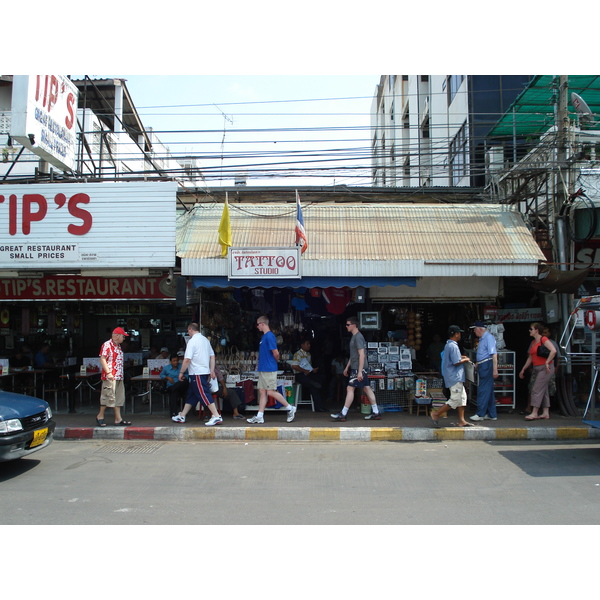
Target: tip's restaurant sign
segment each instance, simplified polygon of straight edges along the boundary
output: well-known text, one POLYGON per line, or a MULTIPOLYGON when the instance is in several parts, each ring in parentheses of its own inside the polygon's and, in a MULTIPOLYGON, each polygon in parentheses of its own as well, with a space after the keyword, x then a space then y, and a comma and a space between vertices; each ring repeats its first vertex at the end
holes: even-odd
POLYGON ((74 170, 76 161, 76 114, 78 103, 78 88, 64 75, 15 75, 13 79, 12 102, 11 137, 40 157, 62 170, 74 170))
POLYGON ((100 268, 171 267, 175 264, 176 214, 177 182, 140 182, 136 183, 112 183, 5 185, 0 186, 0 270, 24 270, 100 268))
POLYGON ((22 301, 39 300, 120 300, 166 299, 174 297, 164 278, 138 278, 59 276, 46 276, 48 277, 26 279, 22 278, 14 278, 0 279, 0 300, 22 301))

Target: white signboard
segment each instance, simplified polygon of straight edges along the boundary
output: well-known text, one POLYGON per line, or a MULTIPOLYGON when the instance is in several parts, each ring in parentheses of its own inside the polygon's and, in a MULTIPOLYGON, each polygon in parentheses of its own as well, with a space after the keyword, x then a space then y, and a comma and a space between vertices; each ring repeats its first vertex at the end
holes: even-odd
POLYGON ((141 182, 137 183, 114 183, 15 185, 0 186, 0 269, 36 269, 92 268, 173 267, 175 262, 176 216, 176 202, 177 182, 141 182))
POLYGON ((75 170, 77 141, 76 130, 76 116, 78 100, 78 89, 65 75, 14 75, 13 80, 10 136, 48 162, 62 170, 75 170))
POLYGON ((270 248, 230 248, 228 253, 229 261, 229 269, 228 278, 233 279, 263 279, 267 278, 284 279, 300 279, 300 247, 270 248))
POLYGON ((512 309, 497 309, 497 323, 520 322, 524 322, 529 323, 539 321, 543 321, 542 308, 516 308, 512 309))

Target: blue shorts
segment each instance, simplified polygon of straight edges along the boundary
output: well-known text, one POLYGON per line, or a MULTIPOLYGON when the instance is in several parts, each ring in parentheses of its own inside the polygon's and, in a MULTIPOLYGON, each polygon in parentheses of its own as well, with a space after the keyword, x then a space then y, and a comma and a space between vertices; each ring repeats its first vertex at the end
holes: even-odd
POLYGON ((210 374, 204 375, 189 375, 189 383, 188 392, 186 400, 186 404, 196 406, 198 402, 201 402, 203 406, 208 406, 212 403, 214 403, 212 393, 210 387, 210 374))
POLYGON ((363 368, 362 373, 363 378, 362 381, 357 378, 358 373, 358 369, 351 369, 348 384, 349 386, 357 388, 363 388, 369 386, 369 381, 367 371, 363 368))

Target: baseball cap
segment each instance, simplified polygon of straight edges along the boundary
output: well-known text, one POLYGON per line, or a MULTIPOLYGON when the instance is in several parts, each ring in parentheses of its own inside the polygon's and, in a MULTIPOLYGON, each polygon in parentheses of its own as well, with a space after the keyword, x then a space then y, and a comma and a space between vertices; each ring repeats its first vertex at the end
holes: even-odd
POLYGON ((180 357, 184 356, 185 355, 184 351, 181 350, 177 352, 177 356, 180 357))
POLYGON ((461 333, 464 332, 459 326, 455 325, 451 325, 448 329, 448 335, 451 336, 459 332, 461 333))
POLYGON ((483 321, 479 320, 478 320, 473 323, 475 324, 471 326, 470 329, 475 329, 473 328, 480 327, 487 328, 487 326, 483 321))
POLYGON ((129 336, 129 334, 125 332, 125 331, 122 327, 118 327, 113 330, 113 334, 118 334, 126 336, 129 336))
POLYGON ((170 350, 166 347, 162 347, 160 350, 161 354, 163 352, 167 352, 170 350))

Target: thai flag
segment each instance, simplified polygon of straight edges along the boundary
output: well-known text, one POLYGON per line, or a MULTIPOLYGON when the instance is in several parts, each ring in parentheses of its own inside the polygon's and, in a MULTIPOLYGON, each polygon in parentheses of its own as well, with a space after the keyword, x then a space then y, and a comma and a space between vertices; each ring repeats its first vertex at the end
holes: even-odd
POLYGON ((297 219, 295 231, 296 233, 296 245, 301 245, 301 255, 305 252, 308 246, 307 236, 306 235, 303 218, 299 197, 297 190, 296 189, 297 212, 297 219))

